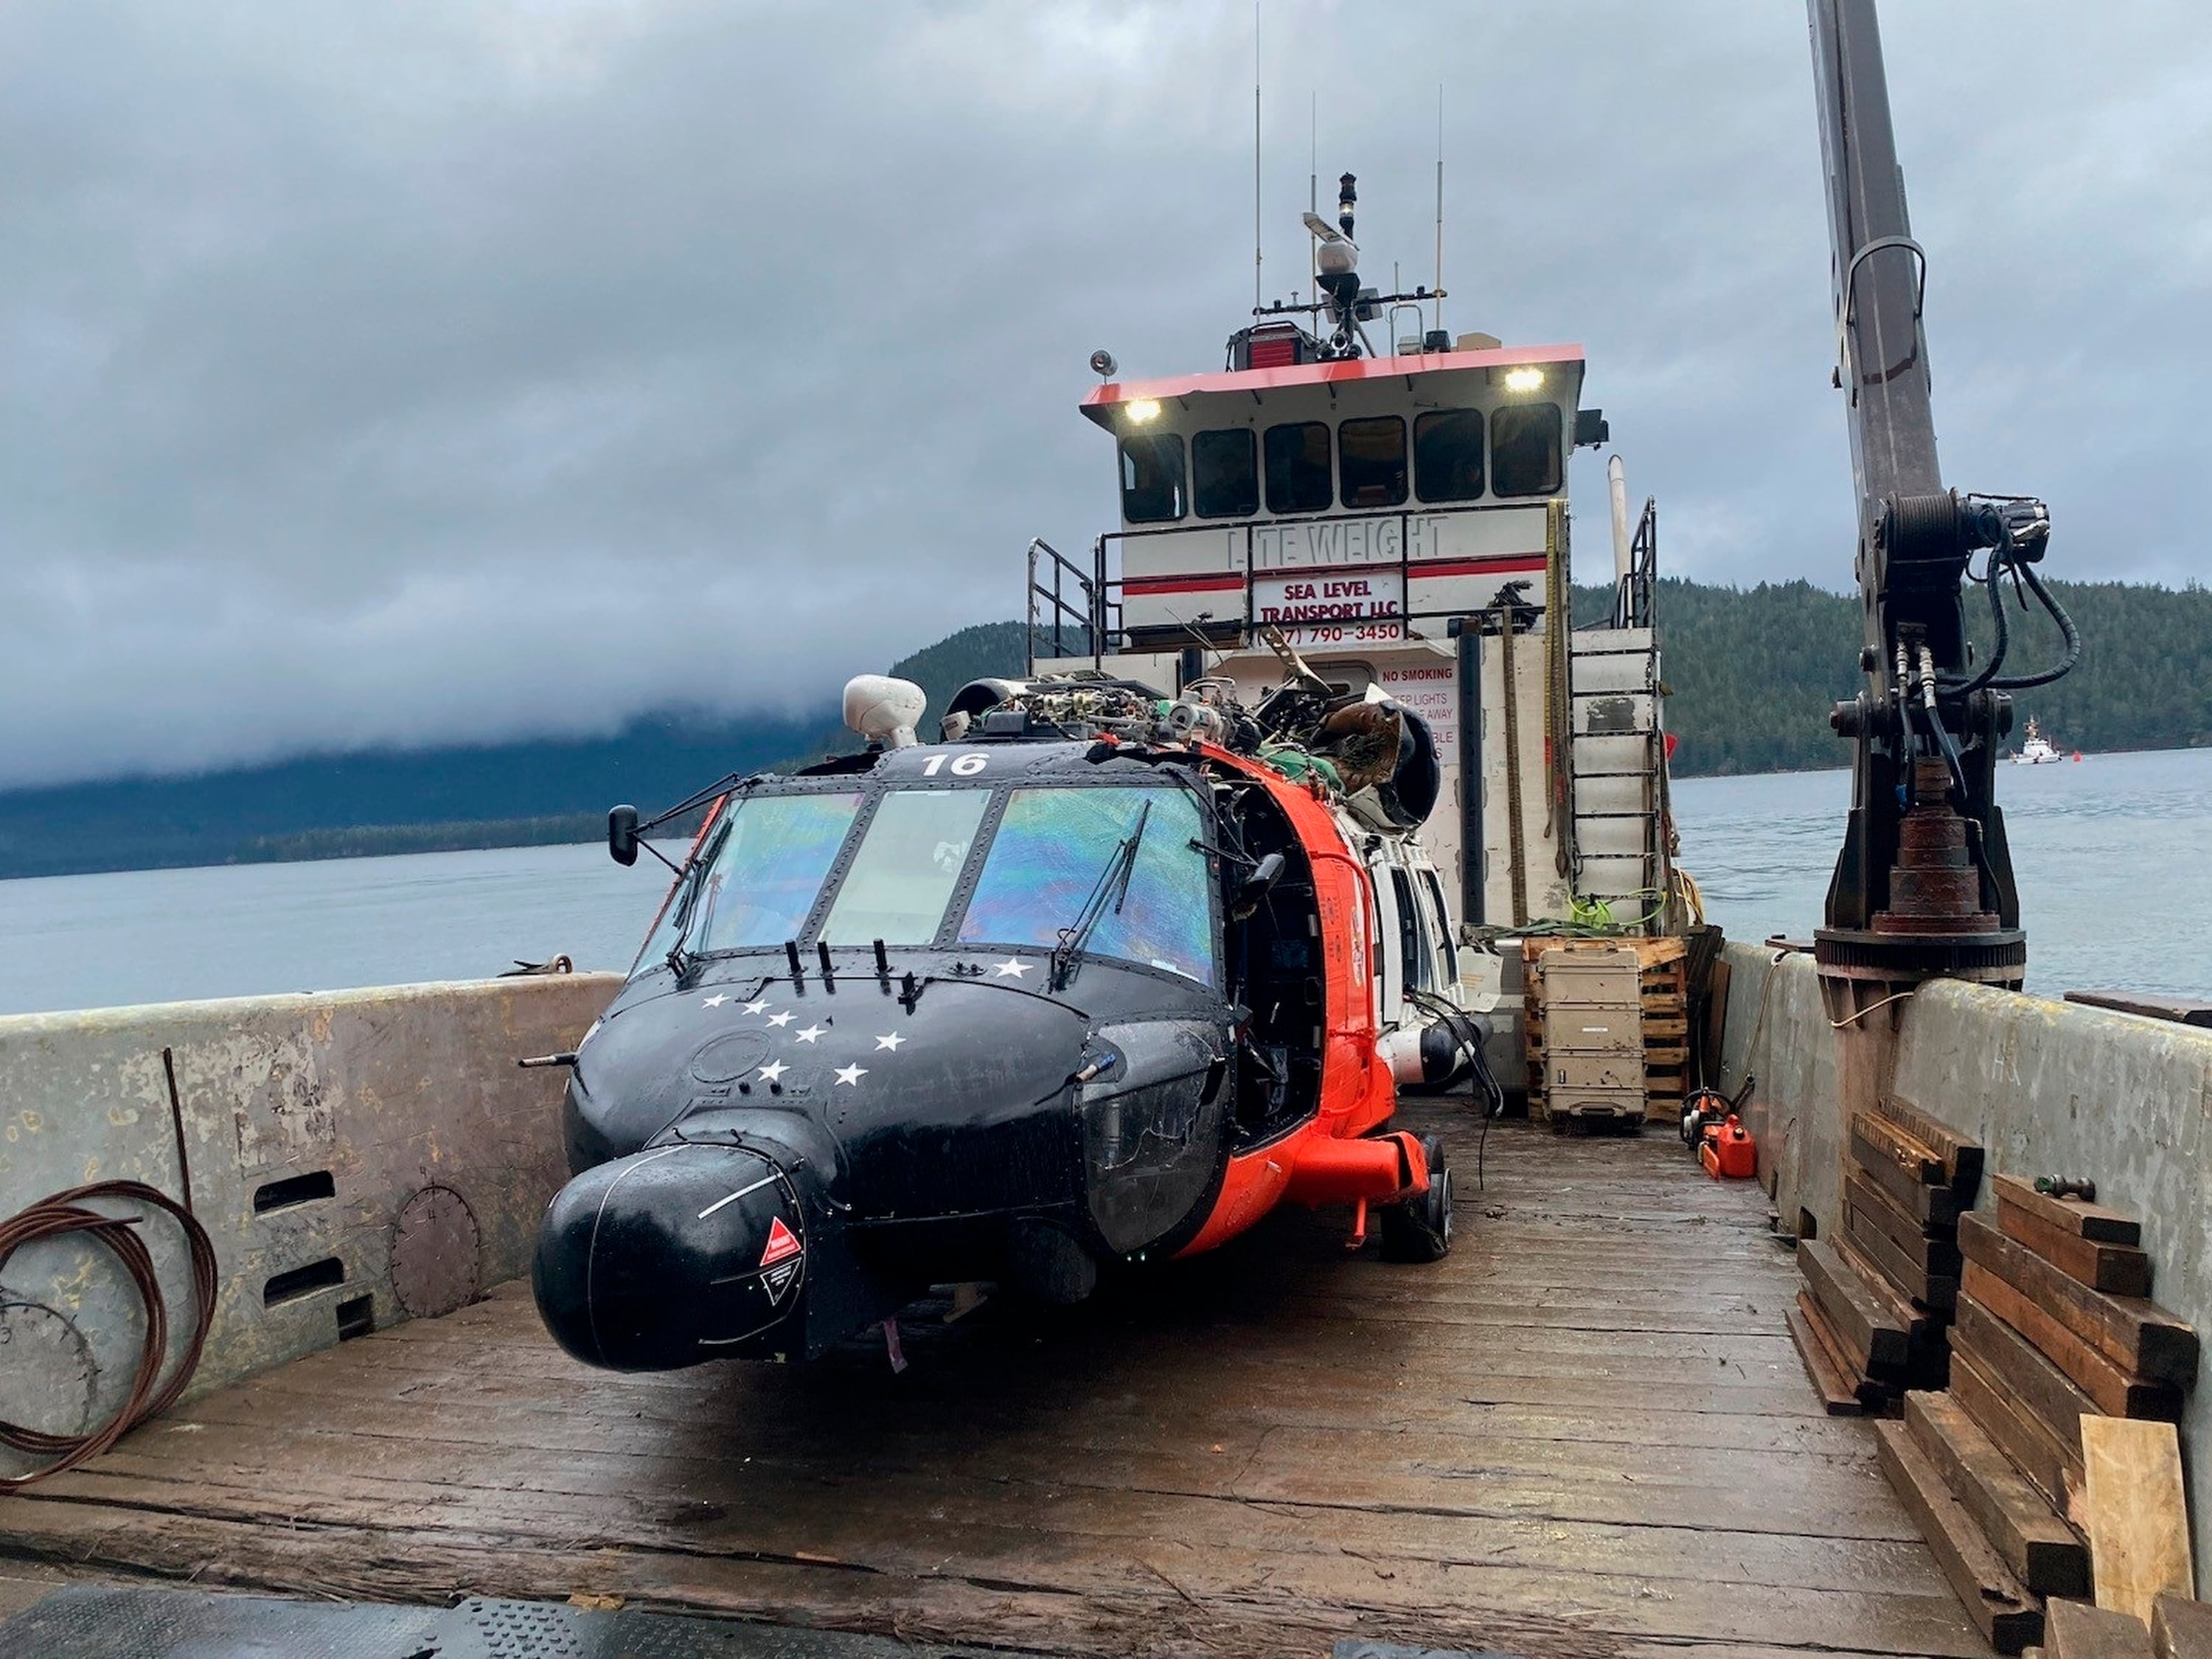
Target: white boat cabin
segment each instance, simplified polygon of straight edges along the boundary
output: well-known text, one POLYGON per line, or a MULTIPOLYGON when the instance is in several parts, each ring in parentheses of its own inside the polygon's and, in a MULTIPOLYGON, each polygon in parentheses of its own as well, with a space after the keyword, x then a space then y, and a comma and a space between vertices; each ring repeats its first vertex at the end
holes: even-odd
POLYGON ((1224 372, 1098 386, 1083 400, 1082 413, 1115 438, 1121 523, 1096 541, 1086 567, 1036 543, 1030 552, 1032 672, 1107 672, 1173 691, 1200 676, 1231 677, 1250 701, 1280 680, 1282 664, 1262 635, 1273 628, 1325 678, 1352 692, 1375 684, 1429 720, 1445 772, 1442 803, 1420 834, 1462 924, 1505 926, 1569 916, 1577 897, 1603 899, 1622 921, 1653 912, 1669 877, 1648 550, 1632 556, 1625 521, 1616 530, 1620 627, 1563 631, 1570 579, 1567 460, 1575 446, 1604 441, 1601 416, 1580 407, 1584 359, 1577 345, 1505 347, 1489 336, 1412 337, 1394 356, 1334 356, 1295 324, 1240 331, 1224 372))

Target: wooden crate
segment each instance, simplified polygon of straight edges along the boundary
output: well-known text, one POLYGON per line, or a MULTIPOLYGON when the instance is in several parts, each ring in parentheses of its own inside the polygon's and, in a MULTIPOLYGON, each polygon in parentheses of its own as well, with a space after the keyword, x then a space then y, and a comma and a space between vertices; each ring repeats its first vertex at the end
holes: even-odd
POLYGON ((1526 1045, 1528 1069, 1528 1096, 1532 1116, 1545 1116, 1544 957, 1546 951, 1634 949, 1639 961, 1644 1058, 1645 1120, 1655 1122, 1675 1122, 1690 1087, 1691 1038, 1685 974, 1687 953, 1684 940, 1676 937, 1579 939, 1534 936, 1522 939, 1526 1045))

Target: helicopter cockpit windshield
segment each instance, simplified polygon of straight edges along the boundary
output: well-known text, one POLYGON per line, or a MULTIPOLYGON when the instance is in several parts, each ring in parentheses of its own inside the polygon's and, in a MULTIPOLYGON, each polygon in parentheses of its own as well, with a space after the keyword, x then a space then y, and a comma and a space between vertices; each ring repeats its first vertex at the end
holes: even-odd
POLYGON ((1133 853, 1082 940, 1082 953, 1172 973, 1212 988, 1219 983, 1219 957, 1207 839, 1197 798, 1175 784, 1097 785, 1030 780, 1012 786, 983 780, 849 789, 757 789, 732 802, 705 841, 633 971, 660 965, 676 944, 690 957, 823 940, 833 945, 1054 948, 1082 915, 1104 870, 1134 837, 1133 853))

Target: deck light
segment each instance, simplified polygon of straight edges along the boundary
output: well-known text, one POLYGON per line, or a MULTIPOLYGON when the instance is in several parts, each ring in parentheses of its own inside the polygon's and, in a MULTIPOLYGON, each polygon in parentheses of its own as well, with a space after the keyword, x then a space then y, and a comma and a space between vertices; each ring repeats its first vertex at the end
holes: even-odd
POLYGON ((1535 391, 1543 385, 1544 374, 1539 368, 1524 366, 1510 369, 1504 377, 1504 385, 1508 391, 1515 392, 1525 392, 1535 391))
POLYGON ((1161 405, 1158 401, 1147 398, 1133 400, 1124 406, 1126 418, 1133 425, 1146 424, 1157 419, 1160 414, 1161 405))

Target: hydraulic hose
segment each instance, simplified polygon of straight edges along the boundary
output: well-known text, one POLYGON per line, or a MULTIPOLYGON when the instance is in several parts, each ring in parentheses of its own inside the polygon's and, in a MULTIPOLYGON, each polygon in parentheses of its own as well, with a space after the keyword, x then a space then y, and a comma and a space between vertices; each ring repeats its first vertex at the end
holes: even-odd
POLYGON ((216 1261, 209 1235, 191 1214, 157 1189, 136 1181, 112 1181, 85 1185, 53 1194, 0 1224, 0 1268, 26 1243, 75 1232, 88 1233, 106 1245, 123 1264, 141 1298, 145 1314, 143 1341, 129 1397, 106 1425, 82 1436, 53 1434, 0 1419, 0 1442, 23 1453, 56 1460, 28 1474, 0 1477, 0 1491, 17 1490, 76 1466, 106 1450, 132 1428, 170 1407, 195 1371, 211 1324, 216 1285, 216 1261), (168 1382, 155 1387, 167 1353, 168 1326, 166 1302, 149 1250, 137 1231, 138 1218, 118 1218, 84 1206, 85 1200, 121 1200, 152 1205, 173 1217, 185 1231, 191 1258, 195 1310, 195 1327, 168 1382))
POLYGON ((1974 496, 1966 505, 1971 534, 1990 550, 1984 575, 1977 579, 1989 588, 1994 641, 1988 661, 1972 677, 1943 676, 1939 682, 1948 695, 1961 697, 1988 687, 2003 690, 2024 690, 2052 683, 2071 671, 2079 660, 2082 645, 2077 628, 2033 568, 2048 544, 2051 521, 2042 504, 2029 498, 1974 496), (2052 667, 2033 674, 2005 678, 2001 672, 2009 649, 2009 629, 2002 598, 2002 577, 2009 569, 2024 611, 2031 592, 2059 627, 2066 646, 2061 659, 2052 667))
MULTIPOLYGON (((2063 677, 2077 665, 2082 648, 2081 635, 2075 623, 2032 568, 2019 562, 2011 565, 2016 579, 2024 584, 2060 628, 2066 647, 2060 661, 2052 667, 2035 674, 1994 679, 1990 683, 1996 689, 2009 690, 2027 689, 2050 684, 2063 677)), ((1995 573, 1990 576, 1994 587, 1995 573)))
POLYGON ((1966 696, 1990 684, 2002 668, 2008 648, 2008 625, 2002 604, 1999 580, 2000 561, 1997 551, 1993 550, 1984 583, 1989 593, 1992 618, 1993 639, 1990 659, 1975 675, 1954 685, 1946 676, 1943 688, 1953 696, 1966 696))

